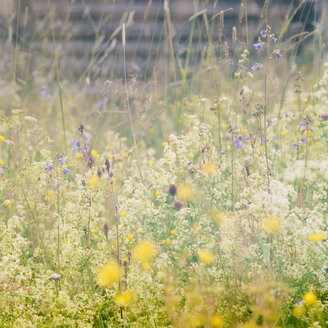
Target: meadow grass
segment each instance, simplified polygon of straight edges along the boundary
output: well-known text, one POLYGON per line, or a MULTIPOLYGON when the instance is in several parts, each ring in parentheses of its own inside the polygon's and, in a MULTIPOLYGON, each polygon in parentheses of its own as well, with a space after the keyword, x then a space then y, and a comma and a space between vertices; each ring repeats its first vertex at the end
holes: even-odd
MULTIPOLYGON (((306 31, 305 27, 310 18, 310 8, 305 1, 291 2, 285 21, 271 25, 275 18, 270 11, 275 2, 266 0, 261 8, 257 29, 253 31, 248 15, 252 2, 242 0, 237 8, 223 8, 218 1, 193 1, 194 12, 186 21, 191 30, 184 44, 178 42, 172 16, 172 1, 165 0, 154 16, 156 27, 163 20, 158 39, 152 30, 146 59, 140 74, 131 74, 131 63, 127 61, 128 34, 134 27, 134 10, 139 3, 132 1, 127 5, 120 24, 109 36, 103 30, 114 14, 102 12, 98 22, 87 9, 83 13, 93 27, 95 36, 88 63, 74 78, 60 66, 64 59, 59 44, 69 45, 73 37, 71 18, 75 2, 68 2, 63 22, 58 29, 53 1, 47 0, 48 15, 36 21, 49 30, 44 44, 52 46, 53 65, 48 72, 42 68, 34 71, 32 43, 38 32, 28 30, 29 12, 17 0, 16 20, 8 19, 8 31, 15 30, 15 38, 3 46, 14 56, 2 59, 3 87, 0 93, 0 327, 240 327, 328 328, 328 171, 328 63, 327 59, 324 2, 314 5, 314 18, 318 18, 317 5, 321 5, 321 17, 314 31, 306 31), (239 25, 231 28, 231 39, 224 35, 225 17, 238 9, 239 25), (305 20, 295 35, 291 34, 292 25, 300 11, 305 20)), ((153 2, 149 0, 145 7, 143 23, 147 22, 153 2)), ((136 36, 136 45, 141 44, 143 29, 136 36)), ((136 58, 137 48, 132 51, 132 58, 136 58)))

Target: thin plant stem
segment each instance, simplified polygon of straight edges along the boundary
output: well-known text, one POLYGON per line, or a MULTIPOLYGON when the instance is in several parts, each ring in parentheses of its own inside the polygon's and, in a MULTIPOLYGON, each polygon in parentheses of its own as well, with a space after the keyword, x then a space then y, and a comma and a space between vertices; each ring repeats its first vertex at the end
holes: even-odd
POLYGON ((143 177, 141 169, 140 161, 137 146, 135 131, 130 106, 128 90, 127 84, 127 80, 126 59, 126 34, 125 25, 123 22, 122 31, 122 38, 123 50, 124 70, 124 77, 125 87, 126 99, 128 110, 130 123, 134 144, 135 154, 136 152, 137 164, 138 168, 140 177, 142 184, 144 184, 143 177))
POLYGON ((55 59, 56 71, 57 81, 59 94, 62 123, 64 135, 64 144, 65 154, 67 154, 67 143, 66 134, 65 119, 63 107, 62 95, 60 85, 60 75, 59 71, 58 58, 56 46, 54 28, 53 21, 53 17, 51 11, 51 9, 50 0, 48 0, 48 6, 50 18, 51 31, 52 35, 54 50, 55 59))

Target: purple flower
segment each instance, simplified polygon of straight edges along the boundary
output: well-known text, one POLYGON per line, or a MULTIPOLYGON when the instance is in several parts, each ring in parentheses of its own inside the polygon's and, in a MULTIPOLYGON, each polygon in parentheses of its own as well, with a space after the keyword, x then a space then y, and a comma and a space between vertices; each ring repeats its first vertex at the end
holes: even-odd
POLYGON ((288 112, 285 112, 284 116, 287 117, 288 117, 288 112))
POLYGON ((68 175, 69 174, 71 170, 67 168, 66 167, 63 171, 64 175, 68 175))
POLYGON ((277 43, 278 39, 274 37, 273 33, 271 36, 270 34, 270 36, 273 41, 273 43, 277 43))
POLYGON ((292 148, 295 148, 299 145, 297 143, 291 143, 292 148))
POLYGON ((53 98, 51 95, 44 90, 43 90, 41 91, 40 92, 41 96, 45 99, 48 100, 52 100, 53 98))
POLYGON ((88 146, 87 146, 82 149, 82 150, 85 155, 88 155, 90 152, 91 148, 88 146))
POLYGON ((263 137, 262 140, 265 144, 266 142, 269 140, 263 137))
POLYGON ((255 50, 260 51, 264 50, 263 44, 261 43, 257 43, 253 44, 253 45, 255 49, 255 50))
POLYGON ((277 54, 277 59, 281 59, 283 57, 282 54, 278 53, 277 54))
POLYGON ((75 141, 72 147, 72 150, 75 151, 79 151, 80 147, 80 142, 76 141, 76 143, 75 141))
POLYGON ((118 107, 117 105, 114 109, 114 111, 119 111, 120 109, 119 105, 118 107))
POLYGON ((323 113, 321 116, 322 120, 328 120, 328 113, 323 113))
POLYGON ((263 38, 266 38, 266 31, 265 30, 261 30, 260 33, 263 38))
POLYGON ((305 301, 297 299, 294 301, 298 304, 297 305, 301 306, 304 302, 305 301))
POLYGON ((254 65, 250 68, 254 71, 259 71, 260 69, 260 67, 256 64, 257 65, 254 65))
POLYGON ((59 157, 59 162, 60 164, 64 164, 64 163, 66 159, 61 153, 59 157))
POLYGON ((181 200, 177 199, 175 199, 174 202, 174 208, 179 209, 181 209, 184 205, 184 204, 181 200))
POLYGON ((221 151, 220 153, 221 157, 224 153, 224 151, 221 151))
POLYGON ((53 166, 51 165, 47 166, 49 167, 46 166, 45 165, 44 170, 49 172, 53 170, 53 166))
POLYGON ((306 126, 306 123, 302 121, 300 121, 299 124, 299 126, 303 127, 306 126))
POLYGON ((271 126, 272 122, 268 120, 267 122, 268 126, 271 126))
POLYGON ((98 102, 97 107, 99 110, 102 110, 104 106, 104 104, 105 104, 103 100, 102 100, 98 102))
POLYGON ((237 150, 238 150, 242 149, 243 145, 242 138, 242 136, 238 136, 240 137, 237 137, 235 141, 236 149, 237 150))
POLYGON ((304 137, 303 137, 299 140, 303 143, 305 143, 307 139, 304 137))

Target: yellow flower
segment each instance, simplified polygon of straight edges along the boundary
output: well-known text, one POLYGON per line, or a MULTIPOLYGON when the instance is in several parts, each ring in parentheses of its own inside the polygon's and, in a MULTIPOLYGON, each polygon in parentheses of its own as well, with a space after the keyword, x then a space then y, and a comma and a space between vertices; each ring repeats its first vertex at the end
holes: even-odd
POLYGON ((61 169, 60 168, 56 168, 58 169, 56 170, 59 175, 61 171, 61 169))
POLYGON ((175 229, 173 229, 173 231, 172 229, 170 233, 174 235, 178 233, 179 232, 175 229))
POLYGON ((100 246, 99 250, 102 251, 104 250, 104 246, 100 246))
POLYGON ((132 255, 135 261, 139 261, 141 262, 148 263, 156 256, 157 252, 156 246, 153 242, 146 240, 142 241, 140 241, 133 250, 132 255))
POLYGON ((314 242, 318 242, 324 240, 324 232, 318 232, 320 233, 315 233, 310 235, 308 239, 310 241, 314 242))
POLYGON ((113 157, 113 155, 111 154, 107 156, 109 157, 107 158, 112 159, 113 157))
POLYGON ((79 159, 83 157, 83 154, 81 153, 76 153, 76 158, 79 159))
POLYGON ((122 156, 123 157, 127 157, 128 155, 129 154, 125 152, 121 154, 122 156))
POLYGON ((109 262, 99 269, 97 273, 97 280, 100 286, 106 288, 104 287, 109 287, 116 283, 118 283, 121 278, 122 274, 122 272, 120 266, 115 262, 109 262))
POLYGON ((100 156, 97 152, 97 151, 93 149, 92 151, 91 149, 91 153, 92 157, 96 158, 97 160, 100 156))
POLYGON ((125 217, 127 215, 126 211, 122 211, 120 215, 121 218, 125 217))
POLYGON ((107 144, 106 147, 107 150, 110 150, 111 146, 110 144, 107 144))
POLYGON ((288 131, 284 130, 286 131, 283 131, 281 132, 282 136, 286 136, 288 133, 288 131))
POLYGON ((0 135, 0 142, 4 142, 6 139, 4 136, 0 135))
POLYGON ((215 222, 218 226, 220 226, 224 224, 229 218, 230 216, 228 212, 226 212, 212 211, 209 215, 215 222))
POLYGON ((160 193, 157 191, 155 193, 156 196, 159 196, 160 193))
POLYGON ((7 199, 7 200, 4 201, 3 204, 8 207, 11 205, 11 201, 7 199))
POLYGON ((222 126, 225 130, 228 126, 227 124, 222 124, 222 126))
POLYGON ((92 234, 93 233, 97 233, 99 231, 99 227, 95 228, 97 229, 91 229, 92 234))
POLYGON ((221 316, 217 315, 216 315, 212 317, 211 321, 211 325, 214 327, 222 327, 223 325, 223 320, 221 316))
POLYGON ((309 137, 312 135, 312 131, 310 130, 309 129, 306 133, 306 136, 309 137))
POLYGON ((46 154, 42 152, 41 151, 40 155, 42 158, 46 157, 46 154))
POLYGON ((89 179, 88 184, 94 187, 98 185, 99 181, 99 179, 97 175, 92 175, 89 179))
POLYGON ((214 254, 203 249, 199 249, 201 250, 198 250, 198 257, 201 262, 208 264, 214 262, 215 258, 214 254))
POLYGON ((310 292, 306 293, 303 297, 303 299, 306 304, 306 305, 310 306, 314 304, 317 300, 316 296, 313 292, 310 292))
POLYGON ((67 222, 71 222, 72 221, 72 217, 67 217, 66 221, 67 219, 67 222))
POLYGON ((265 149, 263 148, 265 147, 261 146, 259 147, 258 148, 259 152, 261 152, 265 149))
POLYGON ((115 302, 117 305, 122 307, 123 306, 127 305, 132 302, 133 298, 133 292, 131 291, 128 291, 124 292, 119 292, 115 297, 115 302))
POLYGON ((52 197, 53 196, 53 192, 51 191, 48 192, 48 197, 52 197))
POLYGON ((188 184, 184 184, 177 187, 177 198, 184 202, 188 202, 192 197, 193 193, 192 186, 188 184))
POLYGON ((5 164, 6 163, 2 160, 0 160, 0 164, 1 166, 5 164))
POLYGON ((127 241, 131 241, 133 237, 133 234, 129 234, 126 238, 127 241))
POLYGON ((126 257, 122 259, 123 264, 124 263, 128 263, 128 257, 126 257))
POLYGON ((306 312, 306 310, 304 306, 303 305, 301 306, 295 306, 293 309, 293 315, 295 316, 304 315, 306 312))
POLYGON ((250 323, 245 323, 243 326, 243 328, 256 328, 259 326, 257 324, 253 322, 248 322, 250 323))
POLYGON ((281 225, 281 221, 279 217, 272 216, 268 216, 267 218, 263 220, 262 225, 263 230, 267 233, 269 234, 273 234, 277 233, 280 229, 281 225))
POLYGON ((151 166, 154 165, 154 161, 150 160, 152 161, 149 161, 149 165, 151 166))
POLYGON ((167 144, 164 140, 162 143, 162 147, 165 147, 167 144))
POLYGON ((208 175, 211 176, 215 173, 216 169, 216 166, 212 163, 205 163, 201 168, 202 171, 208 175))

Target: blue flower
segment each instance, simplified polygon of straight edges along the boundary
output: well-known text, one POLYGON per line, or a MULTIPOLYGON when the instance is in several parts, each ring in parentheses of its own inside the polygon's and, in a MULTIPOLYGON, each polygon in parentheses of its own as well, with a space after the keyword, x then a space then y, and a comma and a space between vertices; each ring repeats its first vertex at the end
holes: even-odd
POLYGON ((97 104, 97 108, 100 110, 102 110, 104 106, 104 104, 105 104, 103 100, 99 101, 99 103, 97 104))
POLYGON ((303 137, 299 140, 303 143, 305 143, 307 139, 304 137, 303 137))
POLYGON ((64 163, 66 159, 61 153, 59 157, 59 162, 60 164, 64 164, 64 163))
POLYGON ((68 175, 69 174, 71 170, 67 168, 66 167, 63 171, 64 175, 68 175))
POLYGON ((267 122, 268 126, 271 126, 272 122, 268 120, 267 122))
POLYGON ((261 30, 260 33, 263 38, 266 38, 266 31, 265 30, 261 30))
POLYGON ((221 157, 224 153, 224 151, 221 151, 220 153, 221 157))
POLYGON ((242 136, 238 136, 240 137, 237 137, 235 141, 236 149, 238 150, 242 149, 243 145, 242 138, 242 136))
POLYGON ((303 126, 302 127, 306 126, 306 122, 300 121, 299 124, 299 126, 303 126))
POLYGON ((250 68, 254 71, 259 71, 260 69, 260 67, 256 64, 257 65, 254 65, 250 68))
POLYGON ((283 57, 282 54, 278 53, 277 54, 277 59, 281 59, 283 57))
POLYGON ((261 43, 257 43, 253 44, 253 45, 255 49, 255 50, 260 51, 264 50, 263 44, 261 43))
POLYGON ((75 151, 79 151, 80 147, 80 142, 76 141, 76 143, 75 141, 72 147, 72 150, 75 151))
POLYGON ((49 172, 53 170, 53 166, 51 165, 47 166, 49 167, 46 166, 45 165, 44 170, 49 172))
POLYGON ((297 143, 291 143, 292 148, 295 148, 299 145, 297 143))
POLYGON ((41 96, 45 99, 47 100, 51 100, 53 99, 52 95, 51 95, 44 90, 40 91, 41 96))

